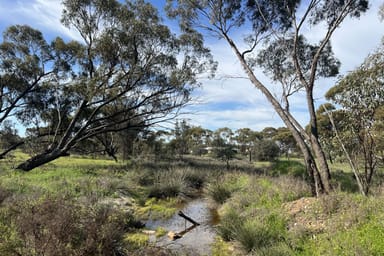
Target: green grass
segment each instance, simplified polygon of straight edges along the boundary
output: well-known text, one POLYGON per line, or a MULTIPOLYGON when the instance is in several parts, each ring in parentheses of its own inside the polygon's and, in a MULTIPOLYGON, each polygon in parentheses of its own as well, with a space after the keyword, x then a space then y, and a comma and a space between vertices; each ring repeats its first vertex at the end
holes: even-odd
MULTIPOLYGON (((75 157, 63 157, 27 172, 12 169, 13 165, 7 159, 0 161, 1 165, 5 168, 0 173, 0 185, 16 194, 38 193, 51 195, 64 193, 75 197, 82 196, 89 196, 92 194, 99 196, 104 196, 111 195, 122 184, 119 180, 119 176, 113 172, 113 168, 122 167, 122 164, 110 160, 98 159, 86 159, 75 157)), ((29 156, 21 152, 14 152, 15 159, 24 160, 29 156)))
POLYGON ((384 236, 384 204, 382 196, 367 198, 357 194, 345 193, 337 193, 339 194, 327 196, 319 201, 320 207, 316 210, 326 214, 328 222, 326 229, 322 232, 313 236, 308 236, 302 240, 301 255, 381 255, 384 251, 384 246, 383 242, 384 236), (333 203, 336 199, 337 203, 333 203))
MULTIPOLYGON (((244 255, 248 253, 252 255, 380 255, 384 250, 384 195, 382 186, 372 189, 372 196, 366 198, 358 194, 355 181, 346 164, 337 163, 331 166, 334 184, 338 191, 326 196, 311 200, 316 202, 294 215, 288 215, 285 205, 300 198, 311 197, 310 189, 305 180, 305 168, 299 159, 281 159, 273 163, 267 162, 257 162, 253 166, 245 161, 233 160, 233 169, 225 172, 225 163, 205 158, 192 157, 173 163, 117 163, 111 160, 103 159, 82 158, 77 156, 64 157, 29 172, 16 171, 12 168, 29 156, 15 151, 14 156, 0 161, 0 254, 6 255, 12 248, 25 246, 19 232, 22 218, 45 216, 42 212, 36 211, 32 206, 40 206, 52 199, 61 198, 64 212, 70 209, 71 204, 75 205, 73 214, 85 223, 92 223, 92 216, 103 219, 104 232, 113 232, 110 228, 118 222, 115 218, 123 213, 115 213, 109 208, 112 217, 109 220, 103 212, 102 201, 117 199, 123 196, 130 198, 130 205, 121 206, 136 217, 143 220, 147 218, 167 218, 174 214, 185 196, 210 196, 216 203, 221 221, 217 229, 220 236, 212 246, 212 255, 244 255), (319 219, 324 221, 326 227, 316 230, 306 227, 295 228, 294 223, 307 221, 315 223, 319 219), (88 211, 78 205, 83 203, 93 206, 88 211), (16 202, 24 202, 26 207, 16 202), (259 173, 255 168, 264 170, 259 173)), ((131 248, 148 248, 148 236, 133 228, 128 230, 120 242, 131 248)), ((165 230, 159 228, 158 235, 164 235, 165 230)), ((47 225, 50 218, 46 217, 47 225)), ((69 218, 73 215, 65 215, 69 218)))

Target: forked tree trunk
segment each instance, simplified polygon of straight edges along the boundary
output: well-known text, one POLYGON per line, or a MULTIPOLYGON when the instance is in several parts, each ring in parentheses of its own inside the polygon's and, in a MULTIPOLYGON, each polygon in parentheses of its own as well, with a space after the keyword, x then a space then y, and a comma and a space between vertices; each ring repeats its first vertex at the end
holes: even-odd
MULTIPOLYGON (((242 67, 248 76, 253 85, 263 93, 287 127, 292 133, 303 154, 307 173, 309 177, 313 195, 318 196, 322 193, 328 193, 331 191, 330 174, 325 155, 317 138, 316 137, 316 132, 312 133, 311 136, 306 135, 304 130, 292 116, 283 109, 281 105, 270 92, 256 77, 237 47, 233 41, 224 33, 223 35, 235 53, 242 67), (315 162, 317 158, 318 162, 315 162)), ((311 120, 317 120, 311 116, 311 120)))

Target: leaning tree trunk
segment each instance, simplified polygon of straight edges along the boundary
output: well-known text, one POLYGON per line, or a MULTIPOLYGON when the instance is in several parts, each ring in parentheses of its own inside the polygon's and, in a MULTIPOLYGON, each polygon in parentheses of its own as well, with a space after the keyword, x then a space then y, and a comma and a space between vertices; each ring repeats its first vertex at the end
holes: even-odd
POLYGON ((280 104, 266 87, 257 79, 252 70, 247 64, 246 61, 233 41, 224 33, 224 37, 234 51, 241 64, 241 65, 248 76, 253 85, 263 93, 287 127, 292 133, 304 156, 305 164, 308 175, 310 179, 310 184, 312 189, 312 193, 316 196, 322 193, 329 193, 331 188, 330 185, 330 178, 328 166, 326 162, 325 155, 320 153, 322 152, 320 144, 312 143, 312 136, 308 136, 293 117, 286 113, 280 104), (314 157, 319 158, 319 163, 320 171, 314 157))
POLYGON ((17 149, 17 148, 25 143, 25 141, 21 141, 19 142, 15 144, 14 144, 5 150, 1 153, 0 154, 0 159, 4 159, 7 154, 12 151, 17 149))
POLYGON ((45 152, 37 155, 31 158, 20 164, 15 168, 21 170, 22 170, 27 172, 35 168, 54 160, 59 158, 60 157, 69 155, 65 151, 58 149, 56 149, 49 152, 45 152))

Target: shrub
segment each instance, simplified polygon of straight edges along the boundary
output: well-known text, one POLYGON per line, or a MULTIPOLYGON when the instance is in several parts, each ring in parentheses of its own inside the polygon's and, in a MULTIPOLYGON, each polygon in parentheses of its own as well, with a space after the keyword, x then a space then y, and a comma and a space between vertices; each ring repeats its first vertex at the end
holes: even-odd
POLYGON ((306 170, 304 165, 298 161, 290 160, 277 160, 279 161, 275 161, 271 167, 270 174, 274 176, 285 175, 291 175, 295 177, 301 177, 306 176, 306 170))
POLYGON ((23 241, 14 244, 12 248, 8 248, 6 252, 3 246, 2 248, 4 255, 84 255, 123 255, 122 248, 123 234, 138 224, 130 214, 117 211, 106 205, 100 205, 92 204, 80 205, 70 200, 58 197, 59 198, 48 198, 36 199, 30 198, 12 203, 8 216, 14 224, 15 236, 14 241, 23 241))
POLYGON ((131 234, 127 234, 124 239, 124 241, 128 243, 131 250, 136 250, 147 246, 149 242, 149 236, 145 234, 139 233, 135 233, 131 234))
POLYGON ((216 237, 214 242, 211 247, 211 255, 214 256, 231 256, 232 254, 232 253, 229 249, 227 244, 219 237, 216 237))
POLYGON ((218 226, 218 234, 226 241, 234 240, 239 242, 242 246, 244 250, 248 252, 265 247, 269 247, 279 242, 283 241, 286 231, 286 221, 278 215, 273 213, 268 215, 260 216, 256 216, 253 218, 249 218, 245 216, 241 216, 234 208, 229 208, 223 216, 219 225, 218 226))
POLYGON ((278 146, 274 141, 270 140, 261 140, 255 145, 254 150, 254 157, 260 161, 268 161, 275 160, 279 155, 280 150, 278 146))

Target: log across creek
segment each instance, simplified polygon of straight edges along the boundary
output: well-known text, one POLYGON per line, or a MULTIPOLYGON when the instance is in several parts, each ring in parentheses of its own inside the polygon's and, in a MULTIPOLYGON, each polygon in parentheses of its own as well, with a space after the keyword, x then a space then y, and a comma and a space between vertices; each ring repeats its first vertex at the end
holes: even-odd
POLYGON ((215 235, 216 237, 215 227, 218 223, 217 213, 215 209, 211 209, 207 199, 199 198, 186 203, 186 204, 179 208, 179 210, 170 219, 151 219, 146 222, 146 228, 152 230, 156 230, 159 226, 168 231, 168 236, 157 237, 153 234, 151 238, 155 245, 161 247, 173 250, 173 251, 188 252, 192 255, 206 255, 211 249, 211 245, 214 241, 215 235))

